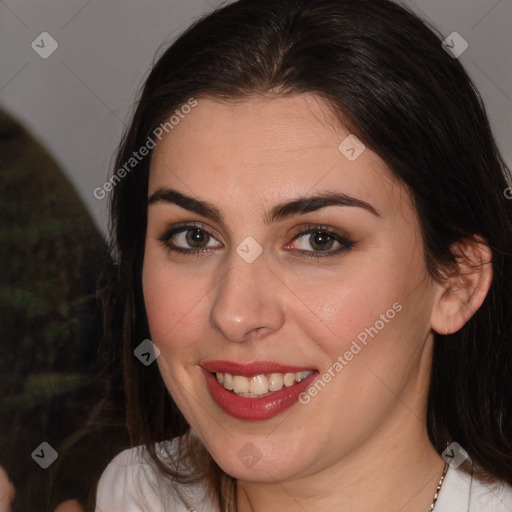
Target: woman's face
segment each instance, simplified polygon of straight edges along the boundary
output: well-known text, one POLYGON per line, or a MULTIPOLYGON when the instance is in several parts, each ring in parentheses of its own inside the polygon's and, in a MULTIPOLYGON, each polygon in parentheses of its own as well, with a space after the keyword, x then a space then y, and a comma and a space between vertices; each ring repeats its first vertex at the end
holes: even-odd
POLYGON ((175 402, 219 465, 234 477, 255 481, 273 481, 309 475, 365 452, 372 458, 384 456, 397 444, 425 434, 424 417, 432 341, 430 318, 438 290, 427 274, 418 222, 409 195, 374 152, 363 148, 331 118, 325 102, 313 96, 297 95, 224 102, 203 98, 159 142, 153 154, 150 169, 148 223, 143 272, 143 290, 152 340, 161 352, 157 362, 164 381, 175 402))

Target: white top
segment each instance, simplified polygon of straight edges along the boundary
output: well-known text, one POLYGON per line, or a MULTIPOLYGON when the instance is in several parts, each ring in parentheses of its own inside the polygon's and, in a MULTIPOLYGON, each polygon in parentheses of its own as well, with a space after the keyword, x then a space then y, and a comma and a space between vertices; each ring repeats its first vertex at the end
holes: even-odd
MULTIPOLYGON (((96 512, 220 512, 217 506, 210 501, 205 501, 205 489, 202 484, 173 484, 156 472, 144 447, 136 447, 124 451, 115 457, 104 471, 98 484, 96 512)), ((457 469, 448 468, 434 512, 512 512, 512 486, 495 484, 487 485, 457 469)), ((171 448, 176 444, 172 441, 171 448)), ((157 451, 161 448, 157 444, 157 451)))

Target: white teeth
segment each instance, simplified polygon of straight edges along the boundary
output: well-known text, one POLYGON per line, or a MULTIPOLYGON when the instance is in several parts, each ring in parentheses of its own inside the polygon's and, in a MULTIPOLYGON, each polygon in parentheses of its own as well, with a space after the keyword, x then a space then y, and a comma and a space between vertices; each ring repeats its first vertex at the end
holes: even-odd
POLYGON ((223 380, 223 386, 228 390, 233 390, 233 375, 229 374, 225 373, 227 374, 222 374, 224 375, 223 380))
POLYGON ((295 379, 298 383, 299 382, 305 379, 311 372, 312 371, 302 371, 304 372, 299 372, 295 374, 295 379))
POLYGON ((283 388, 283 374, 277 373, 272 373, 270 376, 268 389, 271 391, 277 391, 283 388))
POLYGON ((283 379, 284 385, 288 387, 293 385, 295 382, 295 374, 293 373, 286 373, 283 379))
POLYGON ((268 380, 265 375, 259 375, 251 378, 249 382, 249 392, 256 395, 262 395, 268 392, 268 380))
POLYGON ((242 376, 241 376, 235 375, 237 376, 233 376, 233 391, 236 393, 245 393, 249 392, 249 383, 248 379, 242 376))
POLYGON ((292 372, 282 373, 273 373, 265 375, 261 374, 248 378, 244 376, 234 375, 227 373, 216 372, 216 376, 218 381, 225 389, 234 391, 238 395, 252 398, 257 397, 265 396, 272 392, 281 390, 283 386, 290 387, 303 380, 311 374, 312 370, 293 373, 292 372))

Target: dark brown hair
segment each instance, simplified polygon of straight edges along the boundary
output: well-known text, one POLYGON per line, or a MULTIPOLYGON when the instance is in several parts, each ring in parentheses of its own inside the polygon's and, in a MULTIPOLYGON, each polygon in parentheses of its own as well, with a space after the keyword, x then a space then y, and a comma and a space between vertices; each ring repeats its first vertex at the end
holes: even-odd
MULTIPOLYGON (((116 168, 122 167, 168 115, 192 98, 211 97, 230 101, 260 95, 313 93, 327 101, 342 123, 382 159, 411 192, 420 222, 427 267, 433 278, 440 279, 442 268, 456 268, 456 260, 449 247, 457 240, 481 235, 493 252, 493 282, 484 303, 462 329, 445 337, 436 333, 427 416, 429 437, 440 453, 450 441, 456 441, 471 455, 477 477, 512 481, 512 309, 510 299, 512 287, 512 205, 502 195, 511 177, 496 148, 481 98, 459 61, 446 52, 437 33, 410 11, 388 0, 241 0, 218 9, 196 22, 165 51, 151 70, 117 156, 116 168)), ((189 428, 165 388, 156 365, 144 367, 133 356, 134 348, 149 336, 141 282, 146 223, 150 154, 113 188, 111 206, 113 252, 117 258, 117 272, 112 275, 108 305, 110 342, 113 347, 123 347, 121 353, 129 430, 133 445, 145 444, 159 468, 176 479, 180 476, 157 459, 153 443, 184 434, 189 428)), ((208 461, 208 479, 222 504, 225 497, 219 490, 229 478, 199 446, 191 450, 208 461)), ((113 379, 121 379, 119 372, 113 371, 113 379)))

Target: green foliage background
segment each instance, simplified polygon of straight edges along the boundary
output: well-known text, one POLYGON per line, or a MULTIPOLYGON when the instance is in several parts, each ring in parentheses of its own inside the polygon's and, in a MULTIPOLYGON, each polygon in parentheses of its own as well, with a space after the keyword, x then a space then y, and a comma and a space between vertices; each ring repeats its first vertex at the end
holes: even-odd
MULTIPOLYGON (((19 494, 46 492, 33 483, 27 487, 27 482, 36 481, 42 471, 32 459, 31 453, 44 440, 56 449, 85 423, 103 390, 97 379, 97 355, 101 334, 100 320, 96 298, 96 283, 107 256, 106 244, 76 192, 56 162, 36 139, 7 113, 0 110, 0 464, 6 468, 19 494)), ((34 496, 32 501, 43 500, 43 496, 34 496)))

